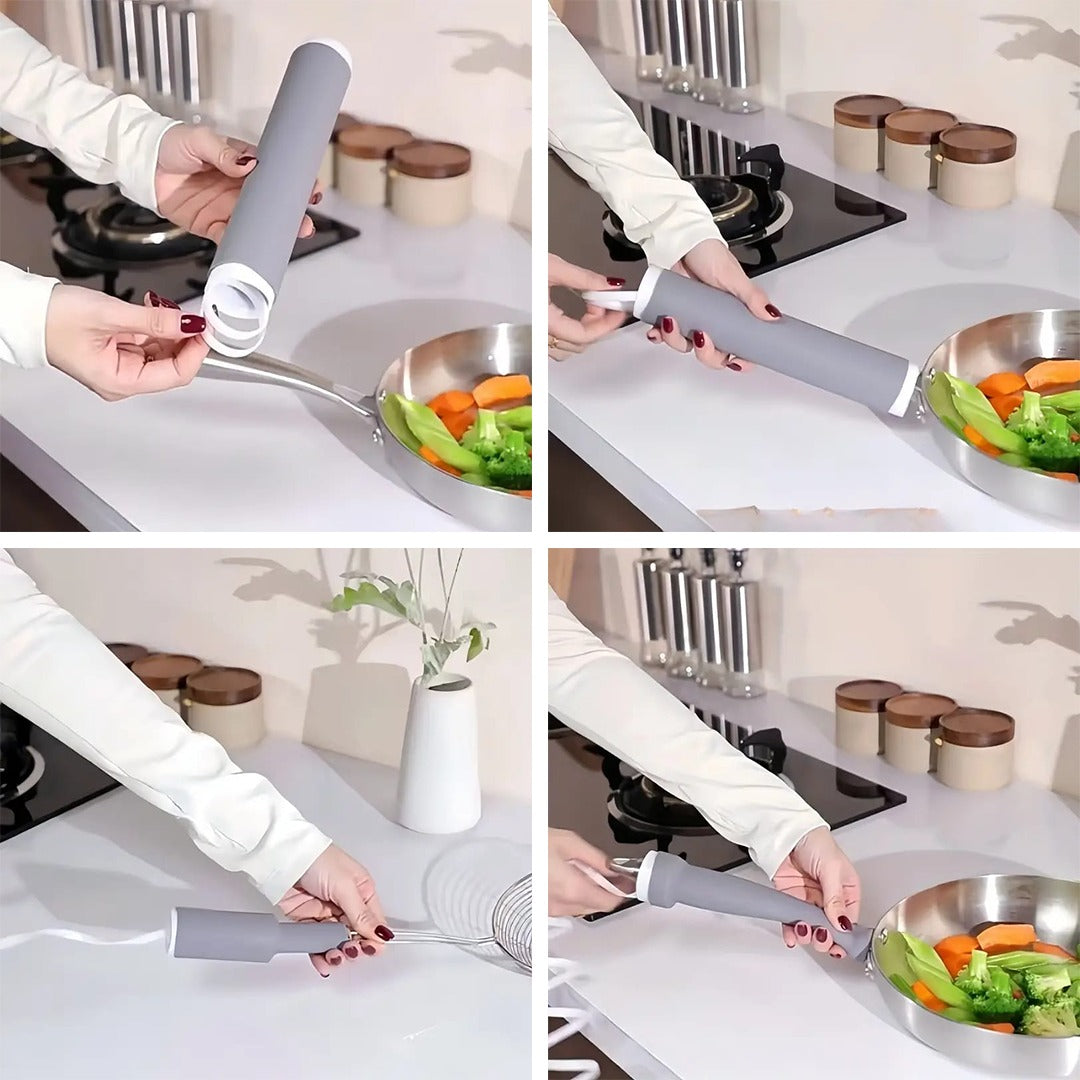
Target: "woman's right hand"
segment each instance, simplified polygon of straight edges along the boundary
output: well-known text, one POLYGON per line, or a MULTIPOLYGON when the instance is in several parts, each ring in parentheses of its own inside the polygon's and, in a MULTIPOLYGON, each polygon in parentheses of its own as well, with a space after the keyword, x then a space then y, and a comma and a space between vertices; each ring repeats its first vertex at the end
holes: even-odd
POLYGON ((567 262, 557 256, 549 254, 549 356, 556 360, 564 360, 568 354, 581 353, 586 346, 619 328, 627 318, 625 313, 587 305, 585 315, 580 319, 574 319, 567 315, 550 299, 550 289, 554 286, 563 286, 577 291, 614 289, 621 288, 625 283, 622 279, 610 278, 567 262))
POLYGON ((549 828, 549 916, 573 916, 610 911, 623 902, 623 898, 609 893, 571 864, 571 859, 583 863, 606 877, 610 875, 605 854, 571 831, 549 828))
POLYGON ((149 293, 142 307, 90 289, 58 283, 51 292, 47 311, 45 333, 47 362, 109 401, 186 385, 194 378, 210 349, 201 336, 206 326, 203 317, 181 312, 177 305, 149 293))

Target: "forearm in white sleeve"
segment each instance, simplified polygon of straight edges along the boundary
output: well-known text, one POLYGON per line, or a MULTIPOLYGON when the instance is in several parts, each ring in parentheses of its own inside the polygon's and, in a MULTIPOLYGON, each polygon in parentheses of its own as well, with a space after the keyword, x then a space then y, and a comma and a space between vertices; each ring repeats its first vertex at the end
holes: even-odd
POLYGON ((311 824, 262 776, 240 771, 217 742, 205 735, 194 733, 77 620, 42 593, 5 553, 0 551, 0 701, 78 752, 151 804, 183 821, 197 847, 226 870, 243 872, 270 901, 276 904, 331 842, 311 824))
POLYGON ((0 14, 0 127, 32 144, 50 149, 81 177, 97 183, 116 183, 128 198, 154 211, 157 207, 154 179, 161 138, 177 122, 157 113, 135 95, 119 95, 90 81, 85 74, 56 56, 8 18, 0 14))
POLYGON ((701 241, 722 238, 712 216, 691 185, 680 178, 674 168, 655 151, 629 108, 608 84, 579 43, 549 7, 549 146, 621 217, 627 238, 641 245, 650 264, 669 268, 701 241))
POLYGON ((554 593, 549 591, 548 631, 549 709, 562 722, 653 780, 671 794, 695 806, 718 833, 748 849, 755 863, 771 878, 798 841, 811 830, 825 825, 824 820, 781 780, 739 752, 626 657, 607 647, 578 621, 554 593))
POLYGON ((12 364, 27 368, 47 366, 45 334, 48 307, 53 287, 57 284, 56 279, 31 274, 4 263, 0 263, 0 363, 12 364))

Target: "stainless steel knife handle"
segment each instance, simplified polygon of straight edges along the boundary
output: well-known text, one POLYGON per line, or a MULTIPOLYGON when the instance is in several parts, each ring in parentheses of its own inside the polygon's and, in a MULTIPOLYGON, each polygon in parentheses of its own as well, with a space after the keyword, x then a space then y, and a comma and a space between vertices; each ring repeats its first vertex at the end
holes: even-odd
POLYGON ((638 877, 638 897, 656 906, 667 907, 679 904, 730 915, 760 919, 786 924, 805 922, 812 928, 825 927, 836 941, 852 958, 861 959, 868 952, 873 930, 856 924, 849 933, 833 927, 822 909, 772 888, 725 873, 692 866, 677 856, 663 852, 651 852, 643 861, 638 877))

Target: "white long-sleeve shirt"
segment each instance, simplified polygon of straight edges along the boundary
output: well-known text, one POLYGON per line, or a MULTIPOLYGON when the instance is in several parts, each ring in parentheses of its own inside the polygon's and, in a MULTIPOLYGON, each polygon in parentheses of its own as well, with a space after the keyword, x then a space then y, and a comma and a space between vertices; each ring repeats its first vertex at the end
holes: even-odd
POLYGON ((771 878, 798 841, 810 831, 827 823, 780 779, 743 755, 631 661, 603 644, 573 616, 564 603, 549 589, 548 630, 549 710, 563 723, 610 752, 673 795, 695 806, 718 833, 749 850, 753 860, 771 878))
POLYGON ((0 551, 0 701, 83 756, 147 801, 182 821, 198 848, 226 870, 243 872, 272 903, 277 903, 330 844, 330 839, 306 820, 264 777, 240 771, 214 739, 194 732, 69 613, 43 594, 6 552, 0 551))
MULTIPOLYGON (((0 14, 0 127, 25 141, 51 150, 82 178, 98 183, 116 183, 127 197, 152 211, 157 209, 154 178, 162 136, 178 122, 158 114, 135 95, 118 95, 91 82, 80 70, 62 61, 8 18, 0 14)), ((46 366, 45 327, 48 304, 56 279, 27 273, 25 269, 0 262, 0 360, 26 367, 46 366)))
POLYGON ((669 268, 704 239, 723 239, 708 209, 689 183, 681 179, 671 164, 657 154, 629 108, 604 79, 582 47, 549 6, 549 146, 621 217, 627 238, 641 245, 650 264, 669 268))

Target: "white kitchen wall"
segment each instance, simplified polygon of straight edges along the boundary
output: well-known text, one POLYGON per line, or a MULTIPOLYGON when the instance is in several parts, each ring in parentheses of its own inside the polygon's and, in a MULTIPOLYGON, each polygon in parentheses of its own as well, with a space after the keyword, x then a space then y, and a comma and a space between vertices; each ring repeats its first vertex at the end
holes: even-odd
MULTIPOLYGON (((949 109, 962 119, 1006 126, 1018 134, 1018 188, 1025 197, 1080 213, 1080 6, 1073 0, 907 0, 901 5, 892 0, 757 0, 763 91, 766 102, 812 121, 831 126, 833 101, 850 92, 876 92, 896 96, 906 102, 949 109)), ((566 0, 565 21, 581 38, 621 53, 633 52, 631 0, 566 0)))
MULTIPOLYGON (((763 577, 763 637, 768 685, 796 699, 832 710, 835 685, 859 676, 889 678, 911 688, 944 693, 965 704, 1003 710, 1017 719, 1017 775, 1060 792, 1080 797, 1080 555, 1074 550, 899 550, 768 549, 752 552, 751 575, 763 577)), ((578 550, 568 603, 589 626, 638 640, 632 567, 639 550, 578 550)))
MULTIPOLYGON (((398 763, 411 682, 420 672, 418 635, 414 628, 369 608, 334 616, 326 609, 346 570, 373 571, 399 580, 406 577, 404 558, 399 550, 41 549, 12 551, 13 558, 48 593, 105 641, 130 641, 155 649, 192 653, 205 661, 249 667, 263 675, 265 715, 270 732, 395 767, 398 763)), ((473 549, 464 553, 451 614, 496 623, 490 650, 468 664, 451 662, 452 670, 465 669, 476 685, 479 709, 481 786, 487 791, 527 800, 530 792, 531 659, 530 551, 473 549)), ((427 553, 424 596, 429 608, 441 597, 433 552, 427 553)))

